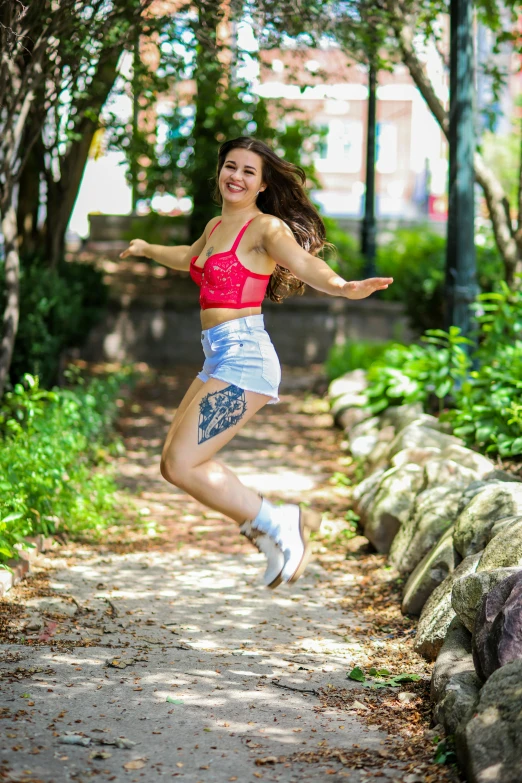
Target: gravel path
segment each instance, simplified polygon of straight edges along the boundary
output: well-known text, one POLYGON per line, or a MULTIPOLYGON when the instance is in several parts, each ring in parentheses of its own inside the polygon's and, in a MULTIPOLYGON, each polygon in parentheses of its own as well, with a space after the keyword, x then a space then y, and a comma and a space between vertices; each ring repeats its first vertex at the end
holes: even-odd
POLYGON ((301 581, 271 592, 261 586, 263 559, 237 532, 235 525, 172 488, 159 474, 159 451, 172 414, 193 370, 178 367, 177 371, 142 381, 122 410, 121 427, 128 451, 117 460, 123 499, 130 522, 137 516, 148 524, 148 534, 131 525, 110 531, 101 544, 71 542, 38 559, 34 576, 12 590, 2 605, 5 643, 0 647, 2 669, 0 781, 151 781, 176 778, 187 783, 275 781, 372 780, 418 783, 459 779, 446 767, 429 763, 434 751, 425 718, 429 670, 407 652, 411 630, 390 595, 395 583, 383 557, 368 554, 363 538, 343 539, 346 488, 333 486, 331 475, 343 468, 337 433, 322 397, 304 392, 318 383, 316 375, 287 370, 281 405, 265 407, 222 456, 248 484, 278 499, 308 501, 325 513, 325 536, 316 543, 317 554, 301 581), (345 677, 353 666, 381 665, 391 660, 398 672, 411 665, 423 678, 398 698, 396 691, 372 691, 345 677))

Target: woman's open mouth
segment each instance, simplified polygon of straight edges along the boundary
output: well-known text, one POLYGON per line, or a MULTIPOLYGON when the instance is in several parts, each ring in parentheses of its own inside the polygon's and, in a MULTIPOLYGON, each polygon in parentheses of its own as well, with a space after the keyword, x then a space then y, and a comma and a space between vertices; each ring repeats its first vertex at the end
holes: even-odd
POLYGON ((245 189, 240 186, 236 185, 232 183, 227 183, 226 188, 227 186, 227 189, 234 193, 238 193, 243 191, 245 189))

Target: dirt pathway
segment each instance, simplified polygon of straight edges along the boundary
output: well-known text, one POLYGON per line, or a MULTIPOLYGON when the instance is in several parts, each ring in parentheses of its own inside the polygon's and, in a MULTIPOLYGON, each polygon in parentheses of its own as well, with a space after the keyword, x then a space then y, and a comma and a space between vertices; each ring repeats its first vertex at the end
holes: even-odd
POLYGON ((0 781, 152 781, 176 777, 189 783, 277 781, 368 780, 379 779, 405 783, 430 783, 459 780, 453 771, 433 762, 433 732, 427 732, 429 669, 411 653, 411 623, 398 612, 398 584, 383 557, 367 553, 366 538, 345 536, 346 488, 332 484, 331 475, 344 469, 339 438, 322 397, 304 392, 318 383, 317 376, 286 370, 281 405, 265 407, 222 456, 248 484, 276 498, 310 502, 325 513, 324 535, 316 542, 317 556, 299 583, 270 592, 261 586, 263 559, 222 515, 208 511, 170 486, 159 475, 158 456, 174 408, 194 371, 187 367, 141 382, 122 412, 121 427, 128 451, 117 463, 129 519, 139 517, 149 528, 139 534, 132 526, 111 530, 100 545, 68 543, 40 560, 34 576, 11 591, 2 605, 3 619, 0 781), (416 671, 422 679, 399 688, 368 689, 346 677, 355 665, 367 669, 386 665, 392 673, 416 671))

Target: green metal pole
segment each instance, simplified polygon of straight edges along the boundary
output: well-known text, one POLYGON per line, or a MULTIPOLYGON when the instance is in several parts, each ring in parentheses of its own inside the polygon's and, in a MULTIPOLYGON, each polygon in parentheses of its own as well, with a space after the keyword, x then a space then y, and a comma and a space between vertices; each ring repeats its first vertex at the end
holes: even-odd
POLYGON ((477 294, 475 245, 474 240, 474 168, 473 164, 474 148, 473 99, 473 21, 471 0, 451 0, 450 11, 450 107, 449 130, 449 192, 446 259, 446 310, 445 319, 447 329, 451 324, 460 327, 464 336, 468 336, 471 328, 472 314, 469 306, 477 294))
POLYGON ((368 106, 367 132, 365 209, 361 229, 361 251, 365 258, 365 266, 364 273, 366 277, 375 277, 376 233, 375 210, 375 156, 376 116, 376 70, 370 60, 369 67, 368 106))

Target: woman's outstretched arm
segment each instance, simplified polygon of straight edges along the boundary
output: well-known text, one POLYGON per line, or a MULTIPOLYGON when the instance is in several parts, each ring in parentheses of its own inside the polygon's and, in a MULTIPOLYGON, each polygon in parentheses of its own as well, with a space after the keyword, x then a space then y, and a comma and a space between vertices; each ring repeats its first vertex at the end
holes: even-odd
POLYGON ((190 261, 192 257, 199 256, 206 243, 207 232, 212 226, 216 219, 212 219, 207 225, 203 234, 192 245, 168 246, 151 244, 141 239, 135 239, 131 240, 129 247, 120 254, 120 258, 125 258, 129 256, 144 256, 152 259, 158 263, 167 267, 181 271, 188 271, 190 267, 190 261))
POLYGON ((331 269, 327 263, 321 259, 310 254, 297 243, 289 227, 277 218, 266 216, 263 220, 263 244, 270 257, 279 265, 289 270, 296 277, 317 290, 321 291, 334 296, 341 296, 351 299, 359 299, 367 297, 376 291, 386 289, 393 282, 393 278, 371 278, 360 281, 346 281, 331 269))
POLYGON ((144 256, 152 259, 162 265, 170 268, 182 271, 188 271, 191 257, 200 253, 204 246, 205 241, 204 236, 198 239, 192 246, 172 246, 154 245, 140 239, 135 239, 131 240, 129 247, 120 254, 120 258, 125 258, 129 256, 144 256))

